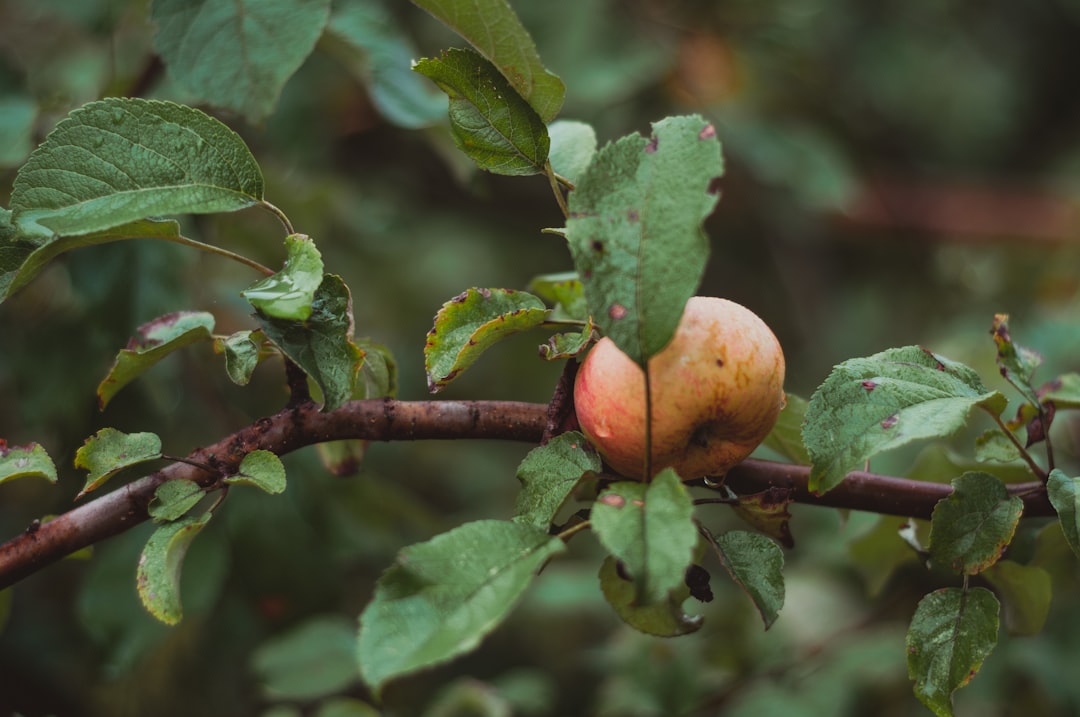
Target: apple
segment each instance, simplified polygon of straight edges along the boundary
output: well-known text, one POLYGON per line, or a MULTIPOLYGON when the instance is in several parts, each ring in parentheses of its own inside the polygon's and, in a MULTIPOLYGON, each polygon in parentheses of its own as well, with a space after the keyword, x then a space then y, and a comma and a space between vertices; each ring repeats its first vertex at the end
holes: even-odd
MULTIPOLYGON (((671 466, 685 480, 723 474, 747 457, 770 432, 787 400, 783 389, 785 362, 779 342, 768 326, 750 310, 734 302, 716 297, 691 297, 670 343, 649 360, 652 401, 652 473, 671 466)), ((609 338, 603 338, 590 350, 576 376, 574 391, 575 410, 582 430, 612 469, 627 477, 640 478, 644 471, 645 441, 645 382, 643 369, 619 349, 609 338)))

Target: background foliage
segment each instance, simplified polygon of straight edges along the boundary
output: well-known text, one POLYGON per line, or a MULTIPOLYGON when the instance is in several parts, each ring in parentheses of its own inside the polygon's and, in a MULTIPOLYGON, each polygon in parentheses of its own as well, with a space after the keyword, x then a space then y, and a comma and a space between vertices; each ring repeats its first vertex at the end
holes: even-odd
MULTIPOLYGON (((1044 378, 1077 367, 1076 193, 1080 188, 1080 107, 1068 81, 1079 60, 1080 8, 1074 0, 983 4, 820 1, 579 3, 561 0, 517 6, 544 59, 568 85, 563 116, 589 121, 605 142, 672 113, 699 112, 715 121, 727 162, 722 201, 707 225, 714 247, 702 291, 748 304, 774 327, 788 354, 788 390, 807 397, 840 360, 915 342, 995 376, 994 352, 987 330, 994 312, 1011 312, 1013 333, 1047 357, 1044 378)), ((202 105, 243 134, 265 172, 269 192, 352 288, 358 333, 388 344, 400 362, 399 397, 426 398, 421 347, 436 309, 466 286, 523 286, 537 273, 567 269, 565 247, 537 229, 563 222, 543 180, 478 174, 457 154, 441 121, 446 102, 408 71, 408 61, 456 43, 428 15, 406 3, 341 3, 326 35, 278 43, 280 70, 299 67, 276 98, 266 78, 252 78, 249 97, 216 97, 210 80, 163 67, 157 55, 183 68, 183 50, 156 39, 146 2, 2 0, 0 9, 0 203, 6 206, 15 169, 59 118, 89 99, 132 94, 202 105)), ((284 714, 351 709, 331 695, 363 697, 353 666, 354 619, 397 550, 469 519, 509 517, 518 490, 513 471, 529 446, 432 442, 371 446, 357 479, 329 477, 310 450, 286 459, 291 482, 284 499, 253 493, 233 502, 193 545, 185 570, 185 621, 175 629, 156 624, 137 604, 131 573, 149 526, 100 544, 89 562, 71 559, 6 593, 0 648, 0 709, 16 705, 27 715, 284 714)), ((646 638, 622 627, 597 590, 592 547, 576 540, 499 631, 469 658, 388 687, 386 701, 398 714, 505 714, 669 715, 674 714, 926 714, 910 692, 904 668, 904 632, 920 596, 947 577, 928 574, 894 538, 897 519, 796 507, 793 526, 796 548, 786 553, 787 600, 778 622, 766 633, 750 603, 719 579, 701 632, 669 642, 646 638)), ((280 406, 285 394, 277 371, 259 368, 248 391, 229 384, 214 357, 194 351, 173 356, 99 414, 93 389, 137 325, 166 312, 191 307, 213 310, 221 333, 248 325, 233 264, 168 245, 138 242, 89 248, 56 263, 0 311, 0 434, 14 445, 39 440, 61 461, 61 489, 21 481, 3 487, 0 524, 4 537, 21 532, 33 518, 67 509, 82 483, 70 462, 83 439, 105 425, 166 436, 165 453, 182 454, 280 406)), ((1054 573, 1053 630, 1033 637, 1005 636, 971 687, 957 695, 957 714, 1073 714, 1080 706, 1071 656, 1080 628, 1067 609, 1077 596, 1075 572, 1054 573)), ((535 360, 535 340, 522 336, 499 348, 443 392, 446 397, 548 400, 560 367, 535 360)), ((284 254, 271 218, 245 213, 188 220, 185 234, 236 247, 274 266, 284 254)), ((875 459, 874 470, 898 473, 951 458, 916 448, 875 459)), ((1077 473, 1075 426, 1062 422, 1059 463, 1077 473)), ((1013 549, 1037 557, 1049 550, 1025 521, 1013 549)), ((160 2, 156 11, 183 23, 182 3, 160 2)))

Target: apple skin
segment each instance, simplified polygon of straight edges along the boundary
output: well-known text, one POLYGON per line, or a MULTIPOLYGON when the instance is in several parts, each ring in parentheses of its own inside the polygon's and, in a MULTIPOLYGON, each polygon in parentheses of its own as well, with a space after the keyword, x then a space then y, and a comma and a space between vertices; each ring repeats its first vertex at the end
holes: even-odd
MULTIPOLYGON (((732 301, 713 297, 691 297, 671 342, 649 361, 652 396, 652 473, 671 466, 684 480, 722 475, 749 455, 770 432, 787 401, 783 390, 785 363, 780 343, 766 324, 751 311, 732 301)), ((581 429, 612 469, 625 476, 640 479, 644 471, 645 439, 645 383, 643 370, 606 337, 590 350, 576 376, 574 391, 575 408, 581 429)))

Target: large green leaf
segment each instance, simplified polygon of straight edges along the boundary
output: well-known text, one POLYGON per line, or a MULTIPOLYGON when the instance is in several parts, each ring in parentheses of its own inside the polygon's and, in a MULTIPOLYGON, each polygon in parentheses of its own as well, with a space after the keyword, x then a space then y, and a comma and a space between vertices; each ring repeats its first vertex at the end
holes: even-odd
POLYGON ((521 523, 488 520, 467 523, 425 542, 403 549, 392 567, 379 578, 373 599, 361 616, 357 655, 364 681, 378 693, 389 680, 447 661, 474 648, 482 638, 496 628, 535 576, 537 570, 552 556, 566 549, 563 542, 541 529, 521 523))
POLYGON ((25 232, 67 235, 87 234, 113 228, 152 216, 235 211, 263 200, 263 180, 260 168, 239 136, 219 121, 198 110, 173 103, 132 98, 107 98, 78 108, 57 125, 17 174, 11 197, 14 222, 25 232))
POLYGON ((584 477, 591 473, 598 473, 602 468, 600 457, 588 448, 588 444, 582 433, 568 432, 557 436, 545 445, 532 449, 522 461, 517 470, 517 476, 523 487, 517 501, 514 520, 547 530, 561 507, 584 477))
POLYGON ((212 517, 210 511, 197 516, 193 516, 159 526, 152 534, 141 553, 137 567, 136 584, 140 600, 149 613, 162 622, 171 625, 177 624, 182 618, 180 579, 183 562, 191 543, 212 517))
POLYGON ((56 468, 51 458, 41 444, 33 443, 23 446, 8 446, 6 440, 0 438, 0 483, 19 478, 32 477, 44 478, 52 483, 56 483, 58 479, 56 468))
POLYGON ((135 338, 130 341, 128 347, 118 353, 110 370, 98 387, 99 406, 103 409, 122 388, 170 354, 193 343, 209 339, 215 323, 213 316, 206 312, 181 311, 163 315, 139 327, 135 338))
POLYGON ((710 250, 701 223, 715 207, 718 197, 709 191, 711 182, 723 172, 720 144, 712 126, 699 116, 671 117, 654 124, 651 139, 635 133, 601 148, 570 194, 566 232, 575 267, 584 282, 586 299, 596 324, 634 361, 641 365, 670 342, 687 301, 697 291, 710 250))
POLYGON ((763 535, 745 531, 730 531, 717 536, 706 534, 714 546, 722 564, 732 578, 752 600, 763 620, 766 630, 774 623, 785 601, 785 587, 782 571, 784 560, 782 552, 773 540, 763 535))
POLYGON ((442 95, 434 91, 429 84, 410 69, 413 58, 418 56, 409 39, 397 24, 394 17, 382 3, 365 0, 345 0, 334 2, 330 19, 320 49, 324 47, 365 83, 371 100, 382 116, 395 125, 412 129, 433 125, 445 115, 445 105, 442 95))
POLYGON ((313 298, 310 317, 305 320, 281 319, 256 312, 266 337, 292 360, 317 384, 323 395, 324 410, 333 410, 352 397, 355 380, 365 355, 353 341, 353 322, 350 292, 340 277, 326 273, 313 298))
POLYGON ((415 63, 413 69, 434 81, 449 96, 449 116, 452 135, 457 146, 482 169, 498 174, 517 176, 542 173, 547 160, 550 144, 546 126, 536 113, 506 82, 493 66, 479 54, 467 49, 453 49, 441 54, 440 58, 424 58, 415 63))
POLYGON ((159 26, 154 45, 167 66, 171 77, 186 90, 206 102, 241 113, 253 122, 259 122, 271 113, 285 84, 311 53, 329 18, 331 0, 237 0, 231 3, 212 0, 153 0, 150 18, 159 26))
POLYGON ((161 457, 161 439, 152 432, 125 433, 113 428, 108 427, 100 430, 93 436, 87 439, 84 444, 76 453, 74 464, 76 468, 88 471, 88 478, 78 498, 99 487, 114 475, 131 466, 161 457))
POLYGON ((978 406, 998 416, 1005 408, 1006 398, 998 392, 988 390, 974 370, 939 356, 918 345, 887 350, 869 357, 848 360, 837 366, 814 394, 807 409, 802 437, 813 463, 808 486, 816 493, 824 493, 839 484, 848 472, 863 467, 872 456, 917 440, 950 435, 964 425, 971 410, 978 406))
POLYGON ((952 717, 952 694, 972 679, 997 643, 999 603, 991 591, 978 587, 967 591, 956 588, 945 588, 929 594, 921 600, 911 623, 906 640, 909 677, 915 682, 914 695, 939 717, 952 717))
POLYGON ((532 39, 506 0, 412 0, 415 4, 429 12, 464 38, 481 54, 492 63, 513 87, 517 94, 524 98, 546 124, 551 122, 557 114, 564 100, 565 86, 559 78, 544 67, 532 39))
POLYGON ((953 492, 935 505, 932 517, 929 550, 935 564, 949 567, 958 573, 974 575, 991 566, 998 560, 1013 537, 1023 509, 1023 501, 1018 497, 1009 495, 1003 483, 997 478, 987 473, 969 472, 952 481, 953 492))
POLYGON ((1070 477, 1058 468, 1050 473, 1047 483, 1048 497, 1058 516, 1066 542, 1076 555, 1080 558, 1080 478, 1070 477))
POLYGON ((147 219, 129 223, 109 229, 73 236, 56 236, 40 244, 14 242, 8 249, 13 262, 10 271, 5 270, 6 263, 4 259, 5 247, 0 238, 0 302, 25 286, 43 270, 49 262, 61 254, 74 249, 128 239, 157 239, 174 240, 180 238, 180 227, 176 221, 147 219), (15 263, 17 253, 23 249, 29 250, 15 263))
POLYGON ((664 469, 650 483, 620 482, 613 484, 600 494, 591 511, 591 526, 602 545, 621 562, 634 582, 637 604, 647 605, 667 602, 671 593, 685 584, 685 573, 691 562, 699 534, 693 520, 693 504, 689 493, 673 469, 664 469))
POLYGON ((282 269, 271 276, 263 278, 241 292, 251 305, 265 316, 288 320, 305 320, 311 315, 313 298, 323 279, 323 261, 319 251, 310 237, 302 234, 293 234, 285 238, 287 258, 282 269))
POLYGON ((507 336, 536 327, 547 318, 548 310, 540 299, 528 293, 513 290, 471 288, 444 304, 436 315, 433 328, 429 331, 424 350, 429 391, 437 392, 475 362, 484 351, 507 336))

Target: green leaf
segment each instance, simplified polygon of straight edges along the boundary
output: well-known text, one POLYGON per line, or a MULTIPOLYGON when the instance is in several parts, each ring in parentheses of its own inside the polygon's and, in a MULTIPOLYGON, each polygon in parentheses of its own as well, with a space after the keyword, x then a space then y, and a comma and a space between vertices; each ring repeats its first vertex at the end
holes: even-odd
POLYGON ((528 291, 538 296, 553 307, 552 319, 563 320, 586 321, 589 317, 588 305, 584 293, 584 287, 576 272, 562 272, 536 276, 529 282, 528 291))
POLYGON ((285 84, 312 52, 329 18, 331 0, 243 0, 225 3, 208 0, 153 0, 150 19, 159 26, 153 44, 168 68, 170 77, 189 92, 211 104, 236 111, 255 124, 272 113, 285 84))
POLYGON ((284 466, 278 456, 271 451, 263 450, 256 450, 245 455, 239 467, 239 472, 235 475, 224 479, 226 483, 252 486, 260 489, 269 494, 280 494, 286 489, 286 475, 284 466))
POLYGON ((215 339, 215 350, 224 354, 225 358, 226 373, 235 384, 243 386, 248 384, 252 374, 259 362, 261 357, 260 343, 255 340, 253 336, 262 337, 262 331, 241 330, 223 339, 215 339))
POLYGON ((434 81, 449 97, 449 115, 452 136, 458 148, 475 161, 480 168, 497 174, 518 176, 542 173, 548 156, 550 142, 544 122, 527 102, 510 87, 494 66, 480 55, 468 49, 452 49, 441 54, 438 59, 424 58, 414 64, 413 69, 434 81))
POLYGON ((148 506, 148 513, 156 522, 163 522, 174 521, 180 518, 198 503, 206 494, 203 488, 193 481, 181 479, 167 481, 158 486, 152 499, 148 506))
POLYGON ((601 460, 597 454, 589 449, 589 444, 580 432, 566 432, 555 437, 545 445, 532 449, 522 461, 517 470, 517 476, 522 485, 515 510, 514 520, 547 530, 560 509, 584 477, 602 470, 601 460))
POLYGON ((648 634, 661 637, 673 637, 696 632, 703 624, 703 617, 687 615, 682 609, 682 605, 691 593, 684 583, 682 587, 672 591, 665 600, 649 604, 641 604, 638 600, 635 582, 620 575, 618 567, 620 561, 609 555, 602 564, 599 575, 602 592, 621 619, 636 630, 648 634))
POLYGON ((999 479, 987 473, 969 472, 952 481, 953 492, 935 505, 932 517, 929 550, 934 563, 966 575, 974 575, 991 566, 999 559, 1004 549, 1011 541, 1023 510, 1023 502, 1018 496, 1010 496, 999 479))
POLYGON ((31 254, 42 244, 43 236, 26 236, 12 223, 12 212, 0 206, 0 302, 16 290, 12 287, 22 266, 26 263, 31 254))
POLYGON ((349 477, 357 474, 366 452, 369 441, 358 439, 342 439, 344 440, 326 441, 316 444, 316 449, 320 462, 329 473, 337 477, 349 477))
POLYGON ((821 494, 838 485, 850 471, 862 468, 873 455, 922 439, 948 436, 962 427, 972 409, 979 406, 997 416, 1005 409, 1006 399, 999 392, 987 390, 976 372, 964 365, 950 361, 917 345, 887 350, 869 357, 848 360, 837 366, 814 394, 807 409, 803 438, 812 462, 809 486, 811 491, 821 494))
POLYGON ((83 488, 76 499, 99 487, 117 473, 131 466, 161 458, 161 440, 155 433, 145 432, 127 434, 113 428, 104 428, 86 440, 83 446, 77 451, 74 462, 75 468, 88 471, 89 475, 83 488))
POLYGON ((1014 442, 1010 440, 1002 429, 991 429, 986 431, 977 438, 975 444, 975 458, 980 462, 994 462, 1007 463, 1020 460, 1022 456, 1020 450, 1014 442))
POLYGON ((532 39, 506 0, 471 0, 467 3, 451 0, 413 0, 415 4, 429 12, 468 41, 479 53, 496 66, 518 95, 525 99, 545 123, 551 122, 561 108, 565 94, 565 86, 561 80, 543 66, 532 39))
POLYGON ((1080 409, 1080 374, 1074 373, 1065 373, 1048 383, 1040 389, 1041 398, 1043 402, 1052 402, 1057 409, 1080 409))
POLYGON ((485 350, 507 336, 536 327, 546 320, 548 311, 540 299, 528 293, 513 290, 472 288, 442 305, 435 318, 434 327, 429 331, 424 351, 429 391, 436 393, 476 361, 485 350))
POLYGON ((402 549, 395 562, 377 582, 374 598, 361 615, 357 655, 364 680, 377 694, 389 680, 435 665, 471 650, 502 621, 545 561, 565 549, 564 543, 543 530, 520 523, 487 520, 464 524, 431 540, 402 549))
POLYGON ((762 619, 767 630, 776 620, 785 600, 785 586, 782 571, 784 562, 783 553, 773 540, 760 534, 744 531, 730 531, 718 536, 706 532, 706 536, 715 548, 722 565, 736 583, 751 598, 762 619))
POLYGON ((241 293, 253 307, 266 316, 279 319, 303 321, 310 317, 315 294, 322 282, 323 276, 323 262, 319 251, 310 237, 302 234, 291 234, 285 240, 288 255, 282 270, 255 283, 241 293))
POLYGON ((547 126, 551 145, 549 159, 554 171, 561 176, 575 183, 588 166, 597 150, 597 136, 592 126, 584 122, 568 120, 558 120, 547 126))
POLYGON ((709 191, 711 182, 723 172, 720 146, 712 126, 699 116, 671 117, 652 125, 653 134, 650 140, 636 133, 604 146, 596 155, 569 196, 569 215, 566 230, 575 268, 584 281, 585 293, 594 320, 622 351, 641 366, 670 342, 688 299, 696 293, 710 250, 701 224, 714 208, 719 197, 709 191))
POLYGON ((355 699, 344 697, 334 697, 321 702, 311 717, 383 717, 383 713, 370 705, 355 699))
POLYGON ((1042 632, 1050 607, 1052 595, 1052 583, 1050 573, 1040 567, 1032 565, 1023 565, 1010 560, 1000 560, 981 574, 996 591, 1005 604, 1005 621, 1010 633, 1015 635, 1032 636, 1042 632))
POLYGON ((908 631, 906 641, 909 678, 915 681, 914 692, 917 698, 939 717, 952 717, 952 694, 972 679, 997 643, 999 604, 993 593, 983 588, 975 588, 966 592, 957 588, 945 588, 926 595, 920 602, 908 631))
POLYGON ((353 396, 358 399, 392 397, 396 395, 398 386, 398 369, 396 359, 388 346, 366 337, 356 340, 357 345, 366 355, 355 385, 353 396))
POLYGON ((803 442, 802 429, 809 404, 806 400, 796 395, 788 393, 786 397, 786 404, 779 416, 777 422, 772 430, 764 440, 762 445, 775 451, 783 457, 792 462, 801 465, 809 465, 811 462, 809 454, 803 442))
POLYGON ((548 341, 539 346, 539 354, 541 358, 548 361, 568 359, 578 356, 588 348, 594 338, 595 330, 590 319, 584 330, 580 331, 558 333, 551 336, 548 341))
POLYGON ((132 98, 107 98, 79 107, 57 125, 17 174, 11 198, 14 222, 28 231, 37 226, 59 235, 77 235, 106 230, 153 216, 236 211, 256 204, 263 198, 263 180, 260 168, 239 136, 225 125, 198 110, 173 103, 132 98))
POLYGON ((416 129, 433 125, 445 115, 445 104, 442 95, 430 90, 430 84, 410 70, 412 61, 418 54, 391 14, 380 4, 364 0, 334 2, 330 19, 320 48, 324 47, 366 85, 371 100, 381 115, 393 124, 403 128, 416 129))
POLYGON ((1076 555, 1080 557, 1080 495, 1080 478, 1070 477, 1059 469, 1054 469, 1048 477, 1047 486, 1048 497, 1058 516, 1066 542, 1076 555))
POLYGON ((307 701, 341 693, 358 681, 359 676, 355 658, 355 621, 343 617, 326 615, 310 619, 293 628, 262 643, 252 655, 252 668, 268 698, 307 701))
POLYGON ((603 546, 622 563, 634 582, 637 604, 646 605, 667 602, 670 593, 685 584, 685 573, 691 562, 698 535, 693 519, 693 503, 687 490, 673 469, 664 469, 649 483, 629 482, 614 483, 601 493, 591 511, 591 527, 603 546))
POLYGON ((0 439, 0 484, 13 479, 32 477, 37 478, 43 478, 54 484, 58 481, 57 471, 51 458, 41 444, 33 443, 23 446, 9 446, 4 439, 0 439))
POLYGON ((267 338, 300 367, 322 390, 325 411, 334 410, 351 398, 357 374, 364 359, 364 353, 353 341, 353 322, 350 291, 339 276, 327 274, 314 295, 310 317, 305 320, 278 319, 256 312, 257 317, 267 338))
MULTIPOLYGON (((61 254, 74 249, 130 239, 155 239, 174 240, 180 238, 179 224, 172 220, 157 220, 145 219, 104 230, 73 236, 55 236, 41 244, 21 244, 32 249, 8 271, 0 258, 0 301, 12 295, 29 283, 54 259, 61 254)), ((11 254, 14 259, 20 245, 16 244, 11 254)), ((0 243, 0 257, 5 251, 0 243)))
POLYGON ((1035 405, 1040 403, 1033 383, 1034 372, 1042 362, 1042 358, 1038 353, 1017 344, 1013 341, 1008 329, 1008 314, 996 314, 992 323, 991 334, 997 347, 997 363, 1006 379, 1018 389, 1027 401, 1035 405))
POLYGON ((128 347, 118 353, 112 367, 97 389, 100 409, 104 409, 115 395, 125 386, 170 354, 195 342, 209 340, 215 323, 213 316, 206 312, 180 311, 160 316, 140 326, 137 331, 138 336, 129 341, 128 347))
POLYGON ((140 556, 137 567, 136 583, 138 594, 143 605, 152 616, 165 624, 172 625, 179 623, 182 617, 182 609, 180 597, 180 579, 183 562, 191 543, 212 517, 210 511, 197 516, 192 516, 159 526, 151 535, 140 556))

